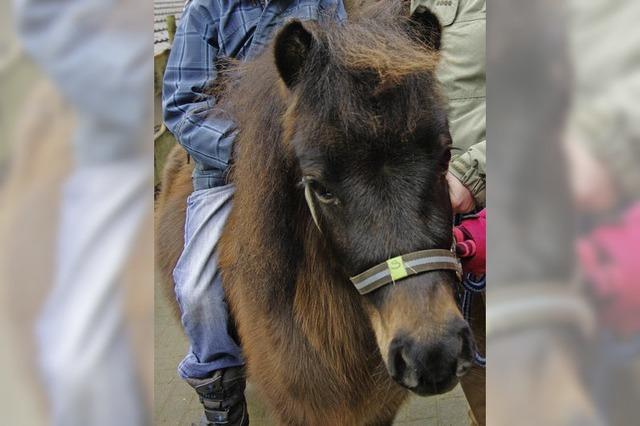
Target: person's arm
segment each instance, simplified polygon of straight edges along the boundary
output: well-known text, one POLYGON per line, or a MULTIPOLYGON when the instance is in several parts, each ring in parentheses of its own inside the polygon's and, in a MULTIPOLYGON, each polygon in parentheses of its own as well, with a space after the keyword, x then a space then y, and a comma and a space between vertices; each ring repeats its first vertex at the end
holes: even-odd
POLYGON ((452 206, 457 213, 465 213, 485 207, 486 145, 486 54, 486 0, 455 0, 444 2, 433 0, 412 0, 412 10, 420 6, 430 8, 438 17, 442 26, 442 46, 440 50, 440 62, 437 69, 437 73, 443 93, 448 102, 448 122, 454 149, 447 178, 449 185, 452 206))
POLYGON ((470 211, 477 207, 484 207, 486 202, 485 196, 486 178, 486 142, 484 140, 470 146, 467 150, 460 155, 453 158, 450 164, 448 177, 453 208, 458 212, 465 213, 470 211))
POLYGON ((234 122, 215 108, 217 99, 206 91, 217 78, 215 62, 219 52, 217 24, 218 18, 213 2, 205 0, 193 0, 188 6, 184 13, 175 37, 164 76, 163 89, 163 110, 164 120, 168 128, 196 162, 201 164, 204 169, 210 171, 224 183, 224 175, 230 161, 232 146, 236 133, 234 122))

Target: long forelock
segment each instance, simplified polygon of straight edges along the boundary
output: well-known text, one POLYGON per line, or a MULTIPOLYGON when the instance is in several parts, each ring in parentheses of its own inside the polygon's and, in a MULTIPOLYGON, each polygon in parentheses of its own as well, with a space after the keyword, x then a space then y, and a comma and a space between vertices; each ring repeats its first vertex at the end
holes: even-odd
POLYGON ((438 52, 420 43, 409 35, 409 31, 403 18, 398 17, 395 21, 390 20, 380 22, 373 19, 367 19, 345 26, 344 31, 329 31, 326 35, 327 46, 333 60, 337 65, 353 72, 364 72, 371 73, 377 76, 377 85, 383 87, 398 84, 405 77, 416 74, 434 72, 439 58, 438 52))
POLYGON ((381 16, 361 17, 347 24, 336 24, 326 27, 317 35, 320 45, 311 57, 299 93, 301 106, 308 105, 321 120, 340 124, 346 132, 351 130, 362 132, 368 131, 374 135, 395 126, 399 132, 411 132, 423 117, 425 107, 431 103, 440 104, 440 98, 434 76, 439 57, 438 52, 419 42, 417 38, 411 37, 405 18, 395 15, 393 11, 381 16))
POLYGON ((404 75, 393 82, 380 80, 379 75, 370 69, 347 69, 339 64, 328 64, 318 78, 310 79, 307 85, 297 94, 297 107, 305 110, 319 122, 332 124, 345 133, 369 133, 374 136, 389 132, 400 134, 411 134, 420 123, 424 123, 434 111, 442 108, 443 104, 433 71, 419 71, 404 75))

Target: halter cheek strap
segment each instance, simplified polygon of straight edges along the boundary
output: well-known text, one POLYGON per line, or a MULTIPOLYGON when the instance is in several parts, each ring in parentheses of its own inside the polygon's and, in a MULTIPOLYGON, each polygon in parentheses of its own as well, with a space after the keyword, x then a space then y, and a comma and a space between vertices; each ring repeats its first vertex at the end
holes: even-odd
POLYGON ((457 257, 451 251, 442 249, 425 250, 418 251, 392 258, 369 269, 356 276, 349 278, 362 296, 383 286, 397 281, 413 275, 417 275, 425 272, 441 270, 451 270, 455 272, 460 280, 462 272, 462 267, 457 257))
POLYGON ((313 194, 309 184, 303 179, 302 183, 304 184, 304 191, 305 199, 313 220, 316 226, 321 233, 322 231, 320 227, 317 213, 314 202, 313 194))

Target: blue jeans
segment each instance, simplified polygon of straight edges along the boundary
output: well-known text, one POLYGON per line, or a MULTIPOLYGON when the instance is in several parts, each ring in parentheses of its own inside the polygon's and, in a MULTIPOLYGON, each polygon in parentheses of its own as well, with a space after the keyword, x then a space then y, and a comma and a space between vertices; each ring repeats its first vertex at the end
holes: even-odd
POLYGON ((232 206, 232 198, 235 188, 232 184, 213 188, 197 190, 189 196, 187 203, 184 238, 185 246, 173 272, 177 300, 181 310, 181 320, 190 344, 189 352, 179 365, 178 372, 182 378, 208 378, 216 370, 245 364, 239 346, 229 334, 229 314, 224 295, 220 273, 217 268, 217 247, 223 228, 232 206))

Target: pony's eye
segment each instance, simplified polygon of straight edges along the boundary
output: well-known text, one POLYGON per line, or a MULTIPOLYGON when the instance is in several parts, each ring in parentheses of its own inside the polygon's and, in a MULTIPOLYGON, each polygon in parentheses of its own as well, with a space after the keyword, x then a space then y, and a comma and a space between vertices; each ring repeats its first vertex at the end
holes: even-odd
POLYGON ((323 203, 328 204, 337 204, 337 199, 333 193, 329 190, 322 184, 315 179, 307 178, 306 180, 308 185, 315 195, 318 200, 323 203))

